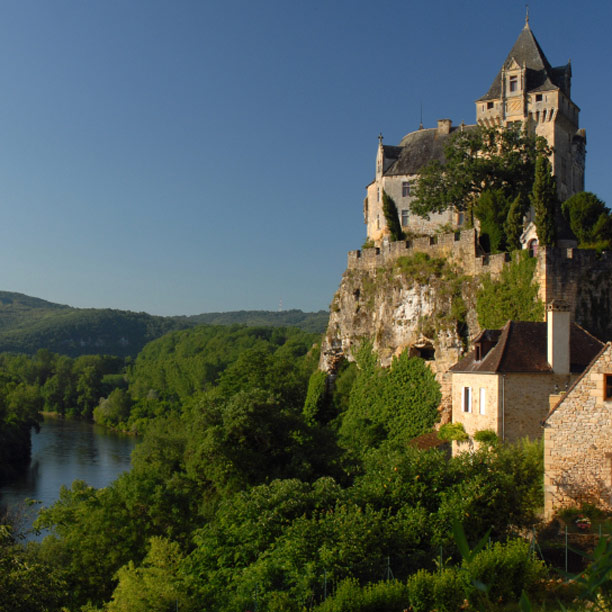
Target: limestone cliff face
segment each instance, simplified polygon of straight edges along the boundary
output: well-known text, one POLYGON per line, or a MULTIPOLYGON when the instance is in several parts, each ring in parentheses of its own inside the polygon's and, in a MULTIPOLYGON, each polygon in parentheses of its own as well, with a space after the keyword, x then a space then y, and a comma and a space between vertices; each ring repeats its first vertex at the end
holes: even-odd
POLYGON ((332 303, 329 323, 322 347, 321 368, 332 373, 342 359, 353 360, 353 351, 365 340, 371 341, 383 367, 389 365, 394 357, 406 349, 427 360, 442 386, 443 398, 442 411, 446 412, 450 390, 447 371, 465 351, 469 339, 479 332, 475 311, 475 295, 479 281, 473 276, 464 275, 460 265, 451 260, 434 257, 421 252, 388 259, 379 266, 356 266, 349 264, 332 303))

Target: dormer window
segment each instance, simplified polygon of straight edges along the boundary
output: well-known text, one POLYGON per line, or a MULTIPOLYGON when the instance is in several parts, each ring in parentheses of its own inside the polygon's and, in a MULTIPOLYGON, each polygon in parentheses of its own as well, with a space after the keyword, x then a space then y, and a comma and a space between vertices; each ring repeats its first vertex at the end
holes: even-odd
POLYGON ((510 76, 509 79, 509 91, 512 92, 517 92, 518 90, 518 76, 510 76))
POLYGON ((482 357, 482 348, 481 344, 477 344, 475 347, 476 354, 475 355, 475 360, 477 361, 481 361, 482 357))
POLYGON ((543 97, 542 94, 536 94, 535 99, 536 102, 542 102, 543 97))
POLYGON ((487 102, 487 109, 490 110, 494 108, 494 102, 487 102))

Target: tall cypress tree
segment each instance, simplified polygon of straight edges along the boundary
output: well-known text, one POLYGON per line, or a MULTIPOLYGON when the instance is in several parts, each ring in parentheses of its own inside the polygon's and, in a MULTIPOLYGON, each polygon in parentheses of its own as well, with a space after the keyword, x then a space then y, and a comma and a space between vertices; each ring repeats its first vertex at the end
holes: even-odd
POLYGON ((523 231, 523 217, 526 212, 526 197, 519 193, 511 204, 504 225, 504 230, 506 237, 506 245, 508 251, 513 251, 521 249, 520 238, 523 231))
POLYGON ((392 241, 397 241, 405 239, 405 235, 401 228, 401 226, 396 205, 393 199, 383 190, 383 211, 387 224, 387 226, 390 232, 390 237, 392 241))
POLYGON ((545 155, 540 155, 536 160, 534 181, 530 198, 533 207, 535 212, 535 223, 540 246, 553 246, 555 242, 555 211, 558 204, 555 179, 552 175, 550 160, 545 155))

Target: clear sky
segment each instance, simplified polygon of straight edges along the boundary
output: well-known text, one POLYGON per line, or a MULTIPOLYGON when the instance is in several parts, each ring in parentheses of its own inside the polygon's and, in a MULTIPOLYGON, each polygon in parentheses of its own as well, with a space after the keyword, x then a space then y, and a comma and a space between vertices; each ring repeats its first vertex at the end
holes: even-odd
MULTIPOLYGON (((487 90, 524 24, 525 2, 499 1, 227 0, 0 0, 0 201, 3 213, 0 228, 0 288, 78 307, 106 307, 169 315, 245 309, 279 309, 326 310, 340 281, 348 250, 359 248, 365 236, 362 214, 365 185, 372 180, 378 132, 392 145, 418 126, 422 104, 424 127, 433 127, 439 117, 474 123, 474 101, 487 90)), ((553 67, 573 60, 573 99, 581 108, 581 126, 587 129, 587 188, 612 205, 611 166, 612 2, 538 1, 530 3, 531 28, 553 67)))

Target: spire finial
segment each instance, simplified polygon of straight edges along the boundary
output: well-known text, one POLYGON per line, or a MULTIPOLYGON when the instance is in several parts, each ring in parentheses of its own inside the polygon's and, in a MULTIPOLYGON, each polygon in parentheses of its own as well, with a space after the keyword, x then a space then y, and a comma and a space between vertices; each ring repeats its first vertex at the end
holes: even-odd
POLYGON ((380 145, 382 145, 383 137, 382 132, 380 132, 378 136, 379 144, 380 145))
POLYGON ((525 23, 525 27, 528 28, 529 26, 529 8, 527 3, 526 6, 526 12, 525 23))
POLYGON ((421 101, 420 106, 420 119, 419 130, 423 129, 423 105, 421 101))

